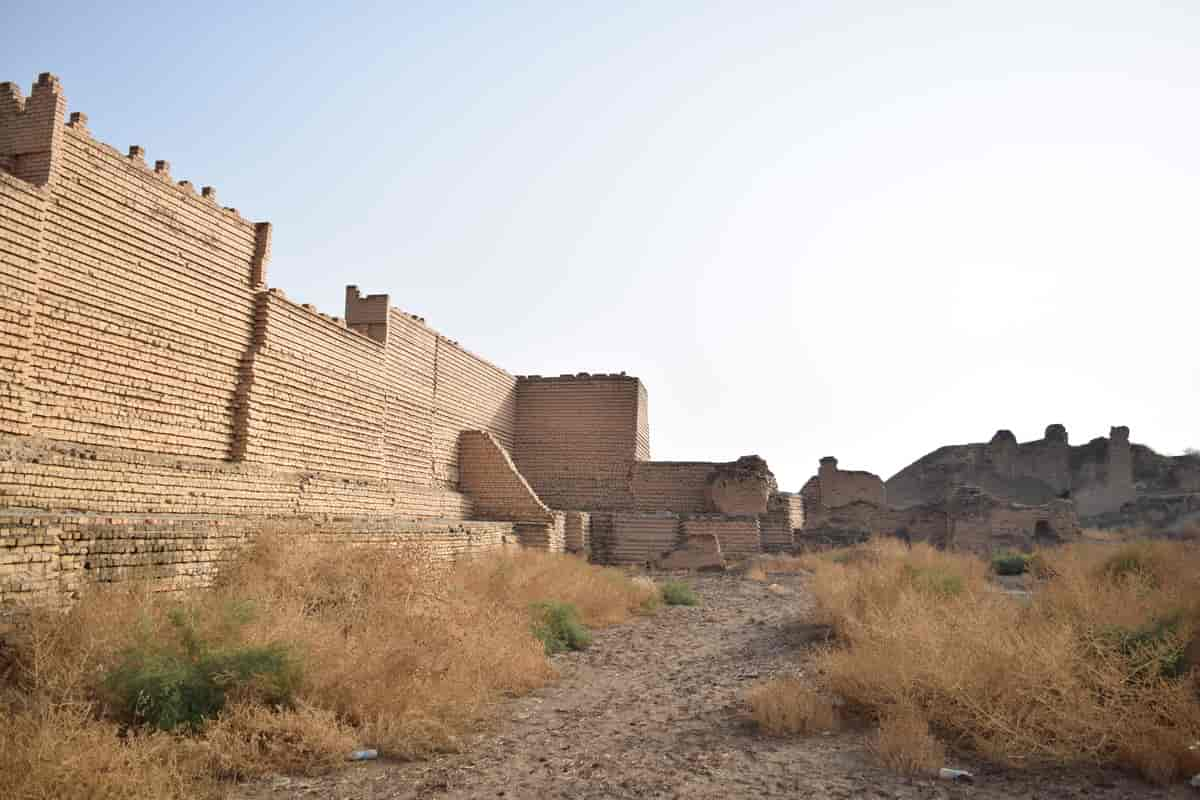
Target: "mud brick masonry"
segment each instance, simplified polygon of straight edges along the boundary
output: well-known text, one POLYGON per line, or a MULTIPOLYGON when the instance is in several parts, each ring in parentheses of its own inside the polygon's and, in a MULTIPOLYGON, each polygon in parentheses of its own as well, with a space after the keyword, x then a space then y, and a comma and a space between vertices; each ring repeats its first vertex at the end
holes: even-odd
POLYGON ((44 72, 27 98, 15 83, 0 86, 0 604, 62 602, 90 583, 146 580, 165 590, 206 584, 234 551, 263 529, 347 543, 394 543, 444 558, 511 544, 586 552, 615 563, 653 561, 686 542, 691 517, 738 554, 790 546, 800 507, 778 491, 764 461, 752 458, 726 464, 650 462, 647 393, 640 381, 626 375, 514 376, 391 305, 387 296, 347 287, 344 318, 328 317, 268 286, 272 228, 219 204, 216 190, 174 178, 167 160, 148 162, 141 146, 121 152, 91 137, 86 114, 70 113, 58 78, 44 72))

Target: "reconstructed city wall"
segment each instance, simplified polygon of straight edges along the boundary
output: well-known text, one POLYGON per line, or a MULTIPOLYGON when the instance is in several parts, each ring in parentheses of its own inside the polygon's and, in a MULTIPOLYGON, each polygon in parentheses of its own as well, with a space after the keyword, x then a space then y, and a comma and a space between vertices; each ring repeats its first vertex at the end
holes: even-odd
MULTIPOLYGON (((340 514, 375 520, 402 539, 426 530, 433 553, 455 553, 441 538, 467 537, 468 528, 445 523, 479 515, 461 484, 459 437, 464 430, 483 431, 509 452, 516 444, 517 379, 425 325, 422 319, 390 307, 386 294, 365 296, 348 287, 345 319, 331 318, 266 287, 272 230, 218 204, 216 190, 174 179, 168 161, 149 162, 138 145, 122 153, 92 138, 85 115, 74 112, 66 122, 66 98, 56 77, 43 73, 27 99, 14 83, 0 84, 0 470, 0 514, 100 513, 117 533, 135 532, 119 546, 147 552, 140 530, 169 543, 175 530, 237 532, 234 538, 282 520, 317 526, 340 514), (140 515, 154 515, 163 525, 148 525, 140 515)), ((5 565, 41 563, 55 533, 6 539, 5 565)), ((547 511, 539 522, 521 518, 530 539, 562 543, 563 518, 547 511)), ((54 569, 100 581, 140 571, 104 572, 94 558, 54 569)), ((0 575, 0 602, 28 592, 12 568, 0 575)), ((156 574, 187 582, 189 571, 151 560, 156 574)), ((83 517, 74 524, 94 532, 96 524, 83 517)))
POLYGON ((0 354, 0 434, 30 438, 0 470, 0 507, 151 512, 204 511, 269 514, 301 508, 329 513, 374 510, 418 516, 467 517, 471 501, 459 491, 458 435, 464 429, 488 430, 508 450, 515 446, 516 378, 461 348, 411 315, 390 308, 385 295, 362 296, 348 289, 346 321, 322 315, 265 286, 272 230, 217 204, 216 190, 175 181, 165 160, 149 166, 139 146, 124 154, 92 138, 80 113, 65 124, 66 99, 56 78, 44 73, 27 100, 13 83, 0 87, 0 254, 0 320, 6 339, 0 354))

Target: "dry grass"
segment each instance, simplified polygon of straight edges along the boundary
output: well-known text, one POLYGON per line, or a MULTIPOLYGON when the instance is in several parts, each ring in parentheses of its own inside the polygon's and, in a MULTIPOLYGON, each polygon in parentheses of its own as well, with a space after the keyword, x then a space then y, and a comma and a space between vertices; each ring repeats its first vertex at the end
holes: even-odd
POLYGON ((219 780, 281 772, 311 774, 336 768, 354 747, 374 747, 391 757, 413 757, 457 747, 462 733, 487 720, 499 700, 542 686, 556 675, 532 632, 530 605, 550 599, 575 604, 585 624, 604 625, 621 621, 653 604, 658 589, 573 558, 529 551, 479 557, 448 568, 432 566, 415 552, 323 547, 302 542, 264 539, 229 570, 215 590, 172 596, 113 590, 84 600, 66 612, 36 612, 15 641, 6 685, 0 686, 0 797, 16 799, 94 797, 205 797, 219 792, 219 780), (268 707, 248 688, 230 697, 222 713, 190 735, 119 729, 104 679, 128 648, 169 637, 171 622, 182 611, 196 622, 196 636, 246 646, 285 644, 303 670, 288 707, 268 707))
POLYGON ((1082 544, 1038 553, 1034 567, 1039 579, 1031 605, 1017 603, 988 587, 985 563, 973 557, 883 541, 871 543, 851 559, 816 558, 812 585, 821 615, 835 627, 841 646, 817 656, 831 690, 886 719, 889 709, 910 708, 938 730, 996 760, 1013 765, 1088 763, 1115 763, 1138 769, 1149 779, 1162 782, 1184 775, 1196 758, 1189 747, 1200 740, 1200 671, 1180 675, 1183 649, 1196 638, 1200 616, 1200 550, 1180 543, 1082 544))
POLYGON ((838 716, 832 700, 828 695, 822 694, 798 678, 777 678, 754 687, 747 692, 746 698, 751 710, 751 716, 761 729, 773 735, 798 734, 808 734, 836 730, 838 726, 838 716))
POLYGON ((936 772, 945 764, 945 748, 930 732, 929 724, 922 712, 910 704, 904 704, 887 710, 881 715, 877 732, 870 743, 870 747, 883 764, 900 773, 912 775, 928 775, 936 772))

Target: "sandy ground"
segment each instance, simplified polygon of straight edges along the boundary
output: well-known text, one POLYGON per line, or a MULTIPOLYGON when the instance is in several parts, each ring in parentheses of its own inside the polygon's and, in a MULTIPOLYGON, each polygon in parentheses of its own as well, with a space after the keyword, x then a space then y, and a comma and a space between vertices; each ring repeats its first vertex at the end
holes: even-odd
POLYGON ((772 576, 775 587, 736 576, 702 576, 688 579, 703 599, 700 608, 673 607, 625 625, 597 631, 592 649, 554 658, 563 678, 540 692, 506 703, 499 723, 471 738, 462 752, 416 763, 366 762, 321 779, 279 778, 242 787, 235 794, 248 800, 272 798, 334 798, 352 800, 395 798, 730 798, 788 797, 867 798, 1200 798, 1200 792, 1181 785, 1162 790, 1117 772, 1070 770, 1029 774, 981 764, 958 756, 949 765, 976 773, 974 785, 902 777, 877 766, 867 747, 869 730, 861 727, 817 737, 772 738, 759 734, 747 720, 743 694, 752 684, 778 674, 804 674, 806 649, 801 636, 811 601, 798 577, 772 576))

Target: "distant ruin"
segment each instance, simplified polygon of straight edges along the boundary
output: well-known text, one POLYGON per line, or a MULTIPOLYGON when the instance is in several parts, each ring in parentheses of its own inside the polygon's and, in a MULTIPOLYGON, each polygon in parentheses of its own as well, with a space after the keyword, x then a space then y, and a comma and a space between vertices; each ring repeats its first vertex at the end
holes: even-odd
POLYGON ((216 189, 175 179, 165 159, 148 164, 139 145, 122 153, 90 136, 86 114, 70 113, 58 78, 43 72, 27 98, 13 82, 0 84, 0 355, 0 604, 62 601, 89 583, 145 580, 164 590, 207 584, 231 552, 264 529, 339 541, 417 545, 439 558, 516 543, 553 550, 584 549, 611 563, 654 562, 702 533, 719 539, 725 553, 742 555, 789 547, 801 523, 799 499, 779 492, 765 461, 755 456, 728 462, 651 462, 646 388, 627 375, 515 376, 465 349, 415 316, 392 307, 388 296, 347 287, 344 317, 329 317, 267 285, 273 229, 218 203, 216 189))
POLYGON ((1058 497, 1043 503, 1026 505, 995 496, 981 488, 961 481, 946 481, 942 495, 930 495, 930 499, 902 506, 895 502, 885 481, 868 472, 839 470, 836 458, 822 458, 819 473, 807 482, 801 492, 805 522, 796 539, 799 545, 810 547, 851 544, 876 535, 897 537, 907 542, 925 542, 940 548, 953 548, 973 551, 985 556, 1002 549, 1030 550, 1036 545, 1070 541, 1080 533, 1074 503, 1058 497))
POLYGON ((1066 428, 1059 423, 1048 426, 1042 439, 1019 444, 1010 430, 999 430, 989 442, 942 447, 924 456, 886 481, 888 503, 901 507, 940 501, 956 486, 973 485, 1003 501, 1032 505, 1046 504, 1056 499, 1070 499, 1084 524, 1111 527, 1119 525, 1148 525, 1165 528, 1200 517, 1200 458, 1189 456, 1163 457, 1144 445, 1131 443, 1129 427, 1113 426, 1108 437, 1097 437, 1082 445, 1070 446, 1066 428))

